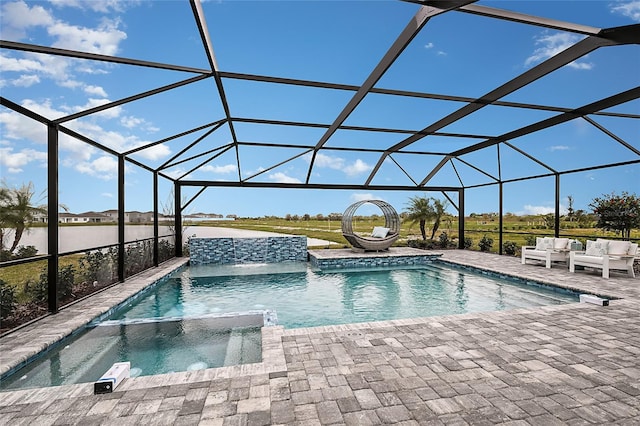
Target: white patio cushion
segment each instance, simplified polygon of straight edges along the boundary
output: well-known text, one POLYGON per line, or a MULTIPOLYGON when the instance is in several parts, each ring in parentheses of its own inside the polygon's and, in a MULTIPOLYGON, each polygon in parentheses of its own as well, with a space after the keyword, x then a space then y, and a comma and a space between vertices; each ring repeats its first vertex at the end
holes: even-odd
POLYGON ((615 241, 613 240, 608 242, 608 254, 613 255, 627 255, 629 251, 631 242, 627 241, 615 241))
POLYGON ((373 230, 371 236, 375 238, 385 238, 388 234, 390 228, 383 227, 379 227, 375 226, 373 230))
POLYGON ((569 238, 554 238, 553 243, 553 248, 556 249, 566 249, 569 244, 569 238))
POLYGON ((605 256, 608 252, 608 241, 604 240, 599 240, 595 241, 587 240, 586 250, 585 254, 591 256, 605 256))
POLYGON ((551 249, 554 248, 554 238, 552 237, 537 237, 536 240, 536 250, 541 250, 543 251, 547 249, 551 249))

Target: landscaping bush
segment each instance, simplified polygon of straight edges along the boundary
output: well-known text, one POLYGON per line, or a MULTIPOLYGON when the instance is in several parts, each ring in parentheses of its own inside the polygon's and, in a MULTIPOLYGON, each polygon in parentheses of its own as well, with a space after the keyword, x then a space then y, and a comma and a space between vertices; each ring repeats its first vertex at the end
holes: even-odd
POLYGON ((479 242, 478 245, 481 251, 484 252, 490 251, 491 248, 493 243, 493 239, 484 235, 479 242))
POLYGON ((433 240, 411 239, 413 240, 408 240, 407 245, 410 247, 422 249, 426 250, 430 250, 435 249, 439 247, 439 243, 434 240, 433 240))
POLYGON ((35 257, 38 251, 36 247, 32 245, 28 245, 30 246, 18 246, 16 253, 14 256, 17 259, 19 259, 35 257))
MULTIPOLYGON (((40 276, 38 281, 28 280, 25 283, 25 287, 24 291, 34 302, 47 302, 48 298, 48 272, 46 266, 41 272, 40 276)), ((58 271, 57 279, 58 287, 58 295, 59 299, 63 300, 68 298, 72 295, 75 276, 75 268, 71 265, 62 266, 58 271)))
POLYGON ((528 246, 535 246, 536 244, 536 238, 538 238, 534 235, 528 235, 526 236, 525 237, 525 245, 528 246))
POLYGON ((452 242, 446 232, 442 232, 439 236, 439 247, 445 249, 449 247, 451 242, 452 242))
POLYGON ((518 247, 516 243, 512 241, 505 241, 503 244, 503 250, 505 254, 513 256, 516 255, 518 247))
POLYGON ((470 237, 465 237, 464 240, 464 248, 466 249, 470 249, 473 245, 473 239, 470 237))
POLYGON ((92 252, 86 252, 83 257, 79 259, 80 273, 86 283, 91 284, 95 283, 102 284, 110 284, 115 281, 114 277, 118 274, 115 270, 117 263, 117 248, 111 248, 105 252, 99 250, 92 252))
POLYGON ((16 306, 17 301, 14 288, 4 281, 5 280, 0 279, 0 320, 5 320, 10 317, 14 310, 16 306))

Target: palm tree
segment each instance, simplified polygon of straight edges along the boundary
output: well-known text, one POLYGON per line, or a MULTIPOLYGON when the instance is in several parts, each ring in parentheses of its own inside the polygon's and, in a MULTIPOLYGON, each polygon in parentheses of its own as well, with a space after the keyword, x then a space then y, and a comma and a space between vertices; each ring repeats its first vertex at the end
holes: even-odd
POLYGON ((14 252, 18 245, 24 232, 35 218, 36 214, 47 214, 47 209, 42 206, 33 206, 32 199, 35 194, 33 183, 23 184, 18 188, 9 188, 4 181, 0 194, 1 197, 0 202, 0 223, 8 228, 13 228, 15 232, 14 236, 14 240, 9 250, 10 254, 14 252))
POLYGON ((432 198, 433 203, 434 217, 433 215, 434 222, 432 230, 431 239, 434 239, 436 233, 439 228, 442 219, 448 206, 448 201, 442 201, 438 199, 432 198))
POLYGON ((3 181, 0 187, 0 249, 4 250, 4 245, 5 229, 11 228, 10 213, 11 209, 10 208, 12 199, 10 190, 3 181))
POLYGON ((424 241, 426 239, 426 231, 425 226, 427 221, 429 221, 435 217, 435 211, 433 206, 431 206, 429 198, 416 196, 411 198, 407 207, 406 215, 406 219, 410 221, 411 225, 419 223, 421 233, 424 241))

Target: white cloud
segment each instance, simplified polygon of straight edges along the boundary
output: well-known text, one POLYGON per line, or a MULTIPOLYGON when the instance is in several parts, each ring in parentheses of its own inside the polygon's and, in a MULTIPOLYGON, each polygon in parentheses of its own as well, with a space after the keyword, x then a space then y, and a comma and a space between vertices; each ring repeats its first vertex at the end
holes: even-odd
POLYGON ((19 173, 23 171, 22 167, 23 167, 31 162, 39 162, 43 163, 47 161, 47 153, 43 151, 39 151, 31 149, 24 149, 19 152, 13 152, 13 148, 9 147, 5 148, 0 148, 0 164, 6 168, 7 172, 12 173, 19 173))
POLYGON ((121 0, 105 0, 97 1, 75 0, 49 0, 54 6, 61 7, 73 7, 83 9, 90 9, 94 11, 106 13, 110 10, 119 11, 123 11, 126 3, 121 0))
MULTIPOLYGON (((2 38, 16 40, 30 39, 29 31, 35 30, 44 31, 52 38, 50 45, 55 47, 109 55, 114 55, 119 52, 121 43, 127 38, 127 34, 119 29, 120 20, 103 18, 95 28, 82 27, 71 25, 56 18, 51 11, 37 5, 30 7, 23 1, 3 2, 0 11, 2 38)), ((92 74, 103 73, 114 65, 91 62, 91 67, 87 66, 87 61, 27 52, 14 52, 10 55, 23 55, 19 58, 2 54, 0 62, 0 70, 34 74, 30 81, 35 84, 35 76, 50 78, 63 88, 79 88, 91 95, 107 96, 104 90, 78 80, 74 75, 88 72, 92 74)), ((69 5, 73 3, 81 4, 95 10, 106 13, 110 8, 119 9, 117 2, 108 1, 57 2, 56 5, 69 5)), ((18 85, 25 80, 26 76, 21 76, 17 81, 10 75, 5 74, 3 78, 11 84, 18 85)))
POLYGON ((350 197, 350 199, 353 203, 361 201, 370 200, 381 200, 383 199, 378 196, 374 195, 370 193, 353 193, 350 197))
POLYGON ((627 2, 622 2, 614 3, 611 8, 612 12, 621 14, 630 18, 634 21, 640 22, 640 0, 635 0, 627 2))
MULTIPOLYGON (((555 212, 555 207, 543 206, 525 205, 523 211, 518 213, 521 215, 539 215, 554 214, 555 212)), ((560 206, 560 214, 564 216, 567 212, 567 208, 563 206, 560 206)))
POLYGON ((19 87, 29 87, 40 82, 40 78, 36 75, 21 75, 19 78, 15 79, 10 83, 13 85, 19 87))
POLYGON ((217 166, 207 165, 202 167, 201 170, 207 172, 211 172, 215 174, 229 174, 235 172, 237 169, 236 165, 232 164, 226 164, 228 165, 219 166, 215 165, 217 166))
POLYGON ((118 172, 118 161, 112 156, 102 156, 90 162, 80 162, 75 164, 75 169, 81 173, 89 175, 104 180, 110 180, 116 177, 118 172))
MULTIPOLYGON (((351 177, 367 172, 373 169, 373 165, 372 167, 360 159, 356 159, 352 164, 348 164, 345 159, 324 154, 318 152, 314 163, 314 167, 321 168, 328 168, 341 171, 351 177)), ((304 156, 306 161, 311 162, 311 153, 304 156)))
POLYGON ((556 151, 564 151, 572 149, 568 146, 564 145, 555 145, 548 148, 548 149, 553 152, 556 151))
MULTIPOLYGON (((535 44, 540 46, 525 60, 525 66, 533 66, 565 50, 585 37, 573 34, 563 33, 558 33, 552 34, 545 32, 535 39, 535 44)), ((593 64, 584 61, 586 55, 581 62, 574 61, 567 65, 576 69, 588 70, 593 68, 593 64)))
POLYGON ((102 198, 103 197, 110 198, 114 198, 114 195, 112 193, 108 193, 104 192, 106 193, 101 193, 102 198))
POLYGON ((427 49, 432 49, 434 46, 435 45, 431 42, 428 43, 424 45, 426 46, 423 46, 427 49))
POLYGON ((45 71, 41 62, 37 60, 28 58, 16 58, 0 54, 0 71, 5 72, 28 72, 45 71))
POLYGON ((358 158, 353 164, 349 165, 344 168, 344 172, 349 176, 355 176, 371 171, 373 168, 373 166, 367 164, 358 158))
POLYGON ((86 94, 91 95, 95 95, 107 98, 108 96, 105 90, 101 87, 100 86, 86 85, 83 89, 86 94))
MULTIPOLYGON (((179 168, 175 168, 177 169, 167 170, 163 170, 163 173, 168 176, 174 179, 177 179, 181 177, 186 171, 185 169, 179 168)), ((185 176, 184 175, 184 179, 190 179, 193 175, 189 174, 185 176)))
POLYGON ((26 37, 26 30, 32 27, 45 26, 50 25, 55 21, 49 12, 41 6, 35 5, 31 8, 23 1, 17 1, 15 2, 6 2, 2 4, 1 23, 3 30, 3 38, 8 39, 22 39, 26 37))
POLYGON ((298 179, 293 177, 291 177, 281 172, 278 172, 271 174, 268 176, 270 180, 275 182, 282 183, 300 183, 302 182, 298 179))
MULTIPOLYGON (((153 161, 168 157, 172 152, 168 146, 164 144, 158 144, 140 151, 136 152, 136 155, 153 161)), ((144 145, 147 143, 140 143, 140 145, 144 145)))

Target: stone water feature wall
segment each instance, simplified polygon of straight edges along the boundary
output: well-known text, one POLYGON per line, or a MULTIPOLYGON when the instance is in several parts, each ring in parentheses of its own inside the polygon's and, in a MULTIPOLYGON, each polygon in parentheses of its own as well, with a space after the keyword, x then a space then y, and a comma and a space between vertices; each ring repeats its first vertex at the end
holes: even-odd
POLYGON ((388 267, 416 266, 428 264, 439 258, 442 254, 415 256, 400 256, 378 255, 380 256, 371 255, 364 257, 358 257, 358 256, 342 258, 320 258, 313 253, 310 253, 310 262, 313 267, 323 270, 333 270, 340 269, 363 268, 388 267))
POLYGON ((247 238, 193 238, 189 239, 190 265, 215 264, 272 263, 290 261, 307 261, 307 236, 275 236, 273 237, 247 238))

